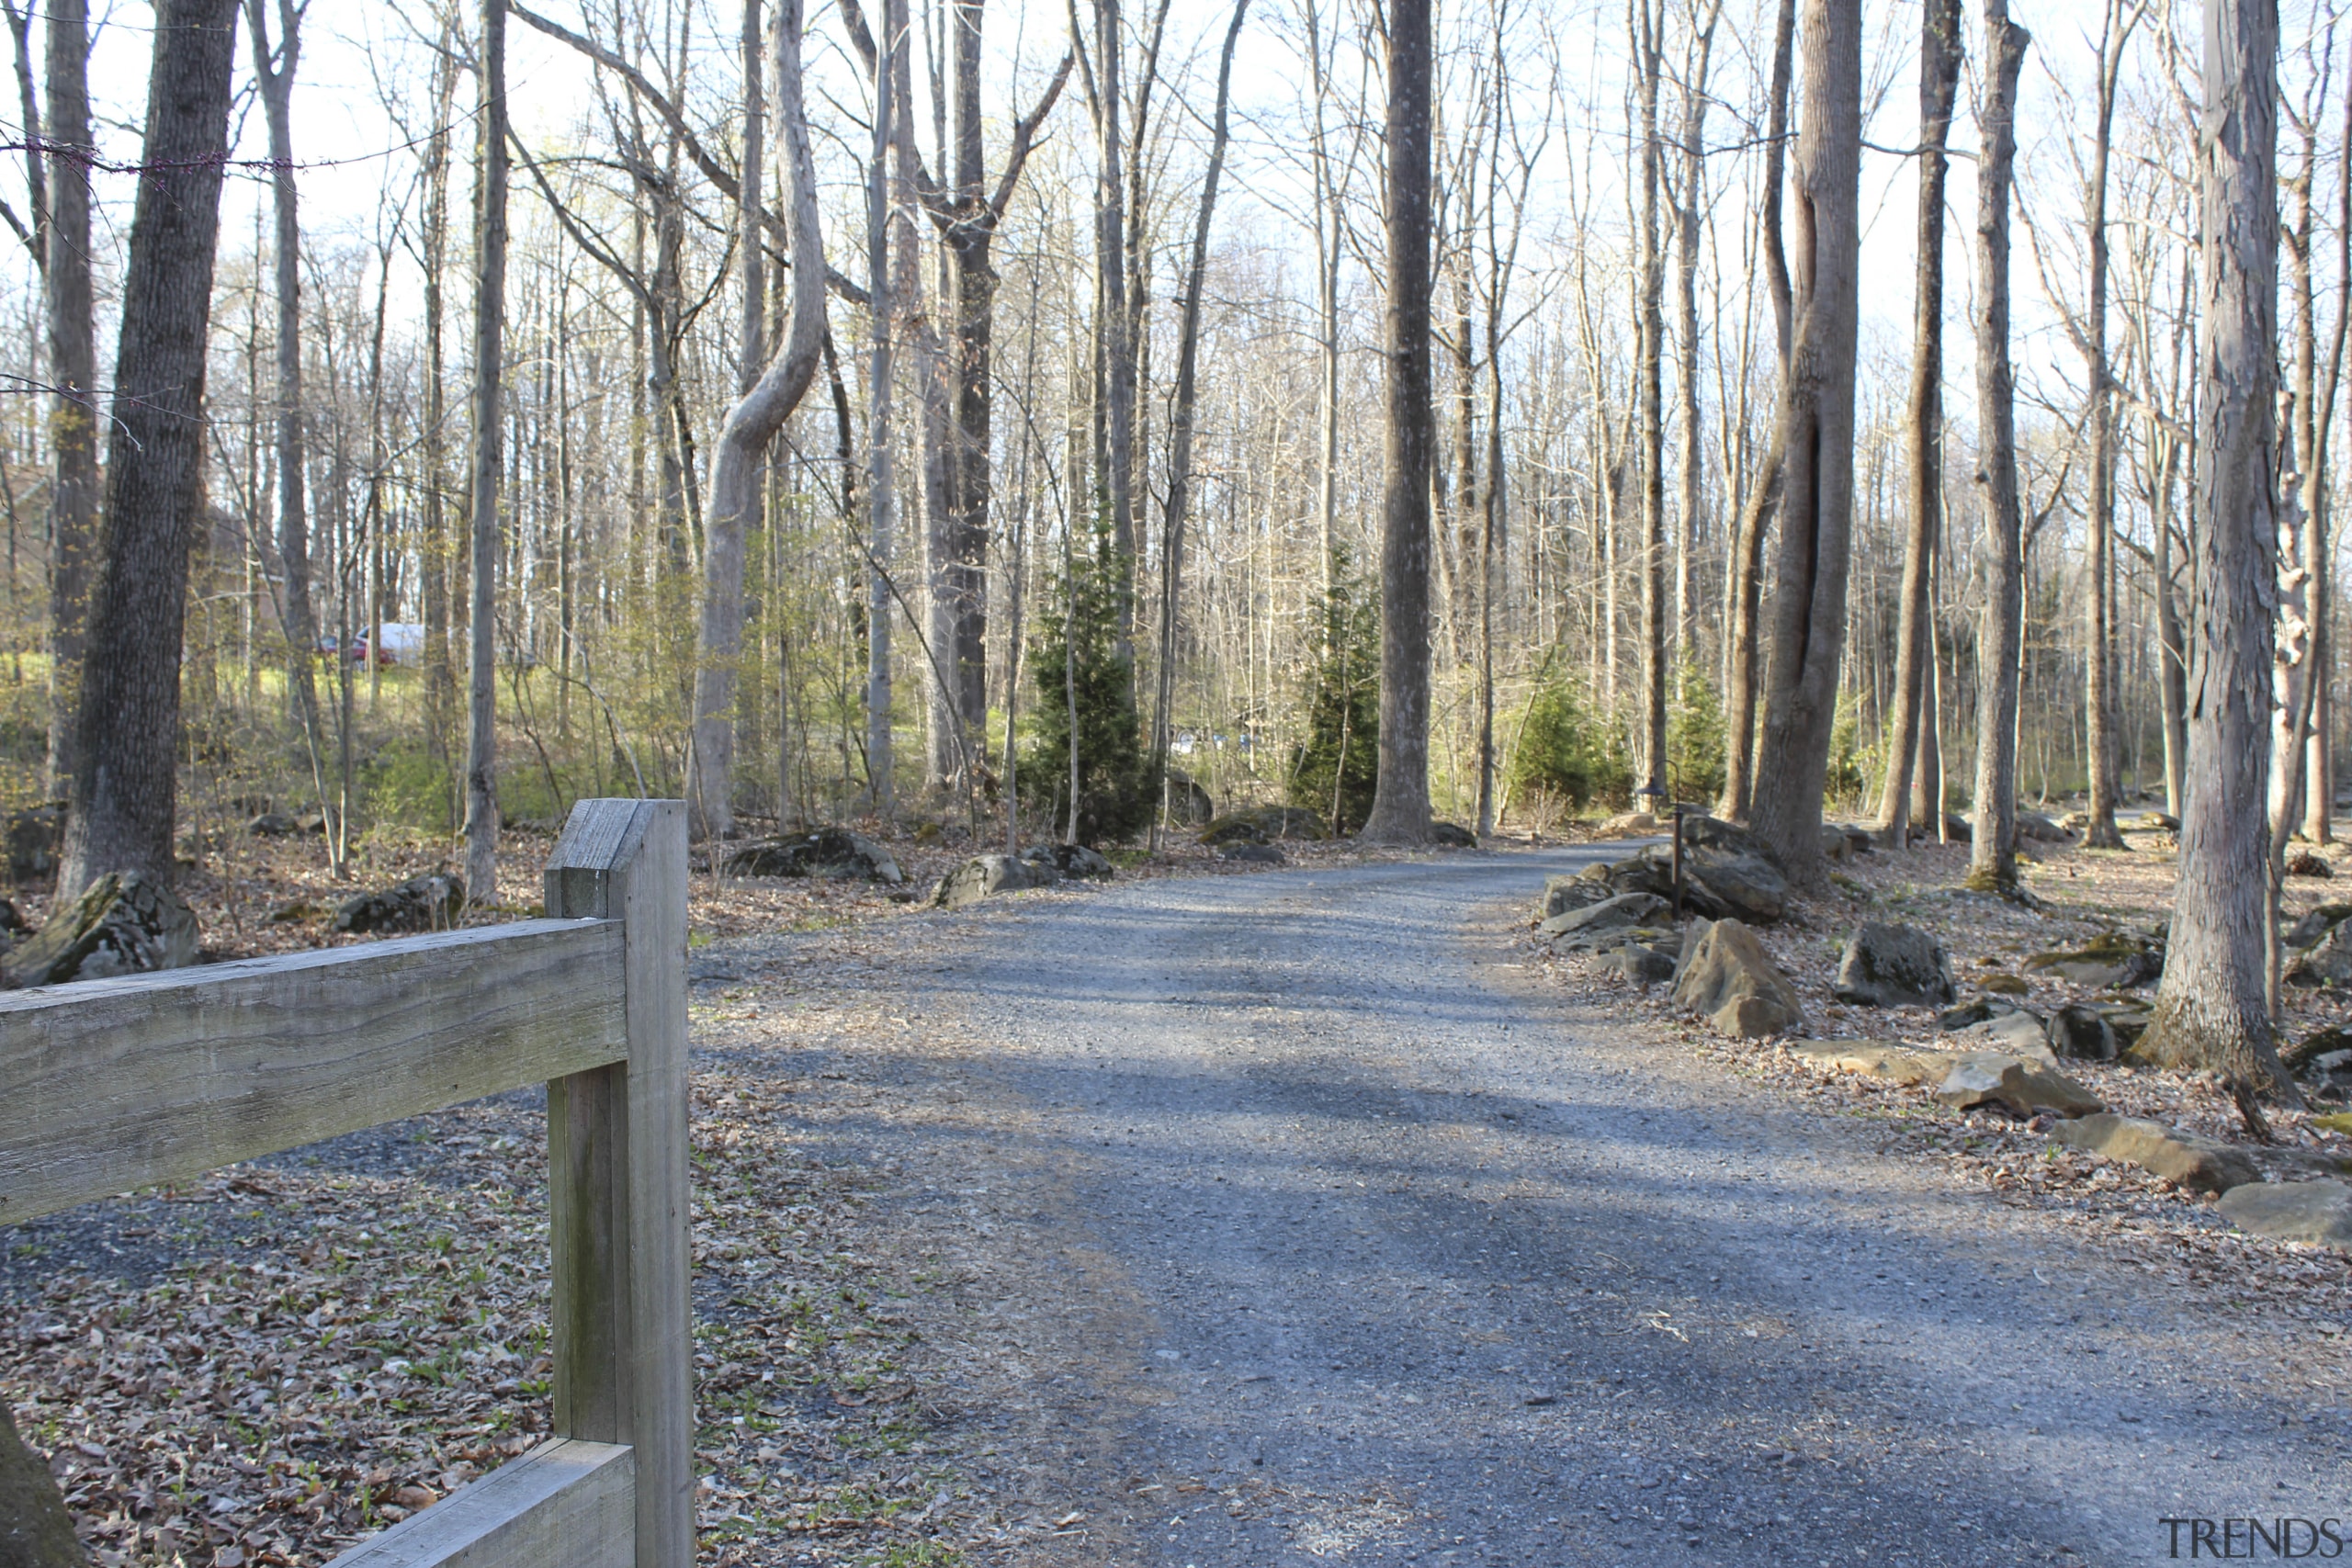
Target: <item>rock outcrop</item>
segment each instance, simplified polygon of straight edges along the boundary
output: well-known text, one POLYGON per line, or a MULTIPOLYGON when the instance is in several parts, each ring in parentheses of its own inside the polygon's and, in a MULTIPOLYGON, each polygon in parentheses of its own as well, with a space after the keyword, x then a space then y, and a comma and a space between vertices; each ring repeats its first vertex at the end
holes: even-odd
POLYGON ((1062 879, 1052 863, 1043 863, 998 853, 971 857, 942 878, 932 901, 938 907, 954 909, 1001 893, 1053 886, 1062 879))
POLYGON ((2251 1158, 2228 1145, 2154 1122, 2107 1113, 2095 1113, 2053 1128, 2052 1136, 2063 1145, 2136 1166, 2179 1185, 2217 1195, 2239 1185, 2261 1180, 2261 1172, 2251 1158))
POLYGON ((465 907, 466 892, 462 880, 455 874, 438 873, 412 877, 380 892, 358 895, 338 906, 331 929, 355 934, 432 931, 449 928, 465 907))
POLYGON ((43 929, 0 962, 0 978, 9 987, 42 986, 181 967, 196 962, 199 937, 194 914, 171 888, 136 873, 108 874, 94 881, 74 901, 53 913, 43 929))
POLYGON ((1942 1007, 1953 1002, 1955 992, 1949 959, 1940 941, 1928 932, 1908 926, 1871 921, 1859 926, 1849 942, 1835 978, 1834 993, 1839 1000, 1856 1005, 1877 1007, 1942 1007))
POLYGON ((806 834, 745 841, 729 847, 719 863, 720 874, 729 877, 820 877, 841 880, 873 880, 890 886, 903 885, 905 878, 890 852, 873 840, 846 829, 828 828, 806 834))

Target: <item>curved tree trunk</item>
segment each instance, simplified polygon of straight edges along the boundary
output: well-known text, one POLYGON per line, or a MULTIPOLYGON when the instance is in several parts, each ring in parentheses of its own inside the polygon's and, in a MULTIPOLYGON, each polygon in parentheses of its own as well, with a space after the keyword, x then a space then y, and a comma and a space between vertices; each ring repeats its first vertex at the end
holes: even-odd
POLYGON ((1802 19, 1804 89, 1793 178, 1798 202, 1794 330, 1780 413, 1784 471, 1771 660, 1752 813, 1753 829, 1801 886, 1817 879, 1821 856, 1820 827, 1843 641, 1851 519, 1858 304, 1860 35, 1860 0, 1806 0, 1802 19))
POLYGON ((1987 97, 1981 107, 1977 231, 1978 270, 1977 374, 1980 460, 1992 573, 1978 642, 1978 737, 1969 885, 1985 891, 2014 892, 2017 726, 2023 572, 2014 426, 2014 394, 2010 355, 2009 203, 2017 90, 2030 36, 2007 17, 2006 0, 1988 0, 1984 20, 1988 76, 1987 97))
POLYGON ((1932 555, 1941 507, 1941 364, 1946 146, 1962 58, 1959 0, 1931 0, 1924 8, 1920 64, 1921 145, 1917 234, 1914 350, 1905 434, 1910 513, 1901 590, 1893 711, 1887 728, 1887 767, 1878 816, 1888 848, 1906 848, 1912 782, 1921 750, 1921 716, 1932 647, 1930 585, 1932 555))
POLYGON ((1360 836, 1368 842, 1424 843, 1431 829, 1428 760, 1430 670, 1430 600, 1431 479, 1436 441, 1430 376, 1430 291, 1432 49, 1430 0, 1392 0, 1389 8, 1386 197, 1387 302, 1385 326, 1386 412, 1382 558, 1380 727, 1374 801, 1360 836))
MULTIPOLYGON (((784 155, 791 295, 789 310, 775 355, 725 416, 714 454, 707 515, 705 584, 696 673, 695 752, 701 826, 708 836, 731 834, 735 693, 742 632, 745 537, 760 506, 763 471, 768 448, 815 378, 823 341, 825 272, 812 151, 807 126, 801 76, 803 0, 775 0, 768 43, 775 76, 775 120, 784 155)), ((747 254, 756 254, 760 219, 755 141, 748 130, 742 189, 747 254)), ((764 348, 752 319, 765 312, 756 282, 746 280, 746 356, 764 348)))
POLYGON ((159 6, 140 178, 125 274, 97 576, 93 587, 59 892, 69 897, 106 872, 138 872, 163 883, 171 881, 180 709, 180 671, 190 547, 201 516, 206 357, 232 72, 236 0, 165 0, 159 6))

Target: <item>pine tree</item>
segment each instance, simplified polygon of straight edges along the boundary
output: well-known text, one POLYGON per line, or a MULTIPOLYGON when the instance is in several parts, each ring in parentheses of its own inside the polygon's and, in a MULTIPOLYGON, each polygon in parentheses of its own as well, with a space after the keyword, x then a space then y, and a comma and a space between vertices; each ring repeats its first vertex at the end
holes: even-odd
POLYGON ((1049 808, 1057 833, 1067 833, 1071 822, 1073 712, 1077 734, 1075 840, 1089 846, 1128 840, 1148 826, 1158 795, 1136 705, 1130 659, 1119 652, 1118 621, 1124 576, 1106 524, 1098 525, 1091 556, 1076 556, 1048 586, 1048 597, 1059 600, 1060 614, 1046 614, 1028 660, 1036 682, 1035 743, 1018 769, 1021 790, 1033 803, 1049 808))
POLYGON ((1360 576, 1350 571, 1345 547, 1335 547, 1331 586, 1321 597, 1322 639, 1308 683, 1308 732, 1293 756, 1288 792, 1291 804, 1313 810, 1329 820, 1334 833, 1352 833, 1369 816, 1375 792, 1378 765, 1380 625, 1377 595, 1360 576))

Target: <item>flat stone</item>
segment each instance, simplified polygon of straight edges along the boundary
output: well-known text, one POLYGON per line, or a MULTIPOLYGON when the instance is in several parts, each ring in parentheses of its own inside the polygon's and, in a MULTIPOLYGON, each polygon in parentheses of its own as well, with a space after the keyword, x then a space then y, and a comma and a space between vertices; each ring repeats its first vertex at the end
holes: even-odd
POLYGON ((2118 932, 2111 932, 2076 949, 2037 953, 2025 959, 2022 967, 2087 987, 2102 988, 2141 986, 2160 976, 2163 966, 2162 950, 2150 942, 2118 932))
POLYGON ((1749 929, 1736 919, 1695 922, 1687 935, 1676 973, 1674 1004, 1702 1013, 1722 1032, 1739 1038, 1755 1038, 1800 1029, 1804 1021, 1799 999, 1749 929))
POLYGON ((2064 1123, 2052 1130, 2052 1137, 2063 1145, 2136 1166, 2179 1185, 2217 1195, 2246 1182, 2260 1181, 2261 1172, 2252 1158, 2228 1145, 2154 1122, 2101 1112, 2064 1123))
POLYGON ((1561 936, 1583 931, 1643 925, 1668 912, 1670 907, 1665 899, 1652 894, 1636 892, 1621 895, 1546 919, 1538 929, 1547 936, 1561 936))
POLYGON ((1218 858, 1228 862, 1278 865, 1287 863, 1284 855, 1277 845, 1270 843, 1238 843, 1227 845, 1219 851, 1218 858))
POLYGON ((1847 946, 1835 979, 1834 993, 1839 1000, 1857 1005, 1878 1007, 1939 1007, 1951 1003, 1955 995, 1949 959, 1940 942, 1930 933, 1909 926, 1867 921, 1856 929, 1847 946))
POLYGON ((2041 1019, 2033 1012, 2020 1008, 1996 1014, 1984 1021, 1969 1025, 1955 1032, 1954 1047, 1961 1050, 2021 1057, 2054 1068, 2058 1064, 2041 1019))
POLYGON ((2241 1230, 2278 1239, 2320 1244, 2340 1251, 2352 1252, 2352 1188, 2335 1179, 2282 1183, 2251 1183, 2232 1188, 2222 1195, 2217 1205, 2221 1213, 2241 1230))
POLYGON ((2069 1117, 2098 1112, 2105 1107, 2086 1087, 2043 1065, 2014 1057, 1973 1054, 1958 1061, 1934 1095, 1940 1102, 1962 1111, 1994 1105, 2023 1119, 2047 1110, 2069 1117))
POLYGON ((1907 1087, 1943 1082, 1957 1060, 1955 1054, 1881 1042, 1831 1041, 1791 1045, 1791 1054, 1816 1066, 1859 1075, 1888 1079, 1907 1087))

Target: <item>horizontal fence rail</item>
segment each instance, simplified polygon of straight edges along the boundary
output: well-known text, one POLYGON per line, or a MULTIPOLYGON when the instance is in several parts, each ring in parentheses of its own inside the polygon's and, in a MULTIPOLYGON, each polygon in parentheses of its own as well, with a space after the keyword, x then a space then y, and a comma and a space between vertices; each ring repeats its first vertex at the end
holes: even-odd
POLYGON ((544 872, 548 919, 0 995, 0 1226, 538 1082, 548 1086, 553 1439, 340 1555, 329 1568, 691 1568, 694 1522, 685 1010, 686 844, 682 802, 592 799, 576 804, 544 872))
POLYGON ((192 1178, 232 1164, 628 1058, 620 925, 616 920, 543 920, 0 995, 0 1223, 18 1223, 127 1190, 192 1178))

